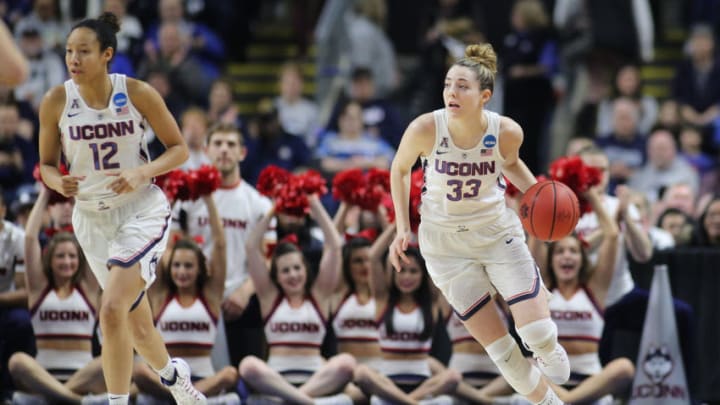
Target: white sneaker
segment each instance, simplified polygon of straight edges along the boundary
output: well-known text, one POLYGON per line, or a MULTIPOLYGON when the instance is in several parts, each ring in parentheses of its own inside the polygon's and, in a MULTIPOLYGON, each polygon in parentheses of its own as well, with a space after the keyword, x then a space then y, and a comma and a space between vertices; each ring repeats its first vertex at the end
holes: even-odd
POLYGON ((102 394, 89 394, 84 396, 81 401, 81 405, 105 405, 109 404, 108 394, 104 393, 102 394))
POLYGON ((545 356, 533 355, 541 372, 546 376, 554 383, 558 385, 562 385, 568 381, 570 376, 570 367, 568 357, 566 351, 560 344, 556 344, 555 349, 548 355, 545 356))
POLYGON ((175 380, 173 384, 161 377, 161 381, 169 390, 178 405, 207 405, 207 398, 193 386, 191 380, 190 367, 185 361, 180 358, 173 358, 172 362, 175 367, 175 380))
POLYGON ((239 395, 236 393, 229 393, 210 397, 207 399, 207 405, 240 405, 241 401, 239 395))

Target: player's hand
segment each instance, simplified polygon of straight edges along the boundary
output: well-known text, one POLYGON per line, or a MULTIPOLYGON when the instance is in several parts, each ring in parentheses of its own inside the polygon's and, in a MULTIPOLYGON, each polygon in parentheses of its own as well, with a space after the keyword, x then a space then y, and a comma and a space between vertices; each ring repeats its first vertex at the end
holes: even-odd
POLYGON ((227 320, 233 320, 239 318, 247 307, 252 292, 244 288, 240 287, 235 290, 226 300, 224 300, 221 306, 223 311, 224 317, 227 320))
POLYGON ((405 252, 407 249, 411 238, 411 234, 409 231, 404 233, 399 233, 396 235, 389 248, 389 258, 391 263, 395 270, 399 272, 401 269, 402 264, 401 261, 407 264, 411 263, 405 252))
POLYGON ((58 190, 63 196, 68 197, 72 197, 77 195, 79 187, 79 182, 85 179, 85 176, 65 175, 61 177, 61 190, 58 190))
POLYGON ((134 191, 140 186, 147 183, 148 179, 143 174, 140 168, 134 168, 132 169, 124 170, 118 173, 109 173, 106 175, 116 177, 108 186, 107 188, 118 194, 126 193, 134 191))

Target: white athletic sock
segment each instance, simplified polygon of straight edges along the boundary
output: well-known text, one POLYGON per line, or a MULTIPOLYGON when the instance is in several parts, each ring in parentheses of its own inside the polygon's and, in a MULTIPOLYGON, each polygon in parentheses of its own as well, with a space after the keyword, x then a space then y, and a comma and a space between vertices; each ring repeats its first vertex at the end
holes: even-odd
POLYGON ((175 367, 170 358, 168 358, 168 362, 167 363, 163 368, 159 370, 155 370, 160 376, 161 377, 167 381, 169 381, 171 384, 174 383, 175 377, 175 367))
POLYGON ((129 402, 129 394, 116 394, 108 393, 108 399, 109 405, 127 405, 129 402))

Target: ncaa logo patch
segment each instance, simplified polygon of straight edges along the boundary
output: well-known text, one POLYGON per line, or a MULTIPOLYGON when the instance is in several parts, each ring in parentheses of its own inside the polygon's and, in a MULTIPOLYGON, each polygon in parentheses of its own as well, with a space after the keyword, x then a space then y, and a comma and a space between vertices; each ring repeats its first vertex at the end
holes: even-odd
POLYGON ((126 105, 128 100, 127 95, 124 93, 118 93, 113 96, 113 101, 114 105, 118 107, 122 107, 126 105))
POLYGON ((491 148, 495 146, 497 142, 497 140, 495 136, 491 134, 488 134, 483 138, 482 143, 483 141, 483 146, 487 148, 491 148))

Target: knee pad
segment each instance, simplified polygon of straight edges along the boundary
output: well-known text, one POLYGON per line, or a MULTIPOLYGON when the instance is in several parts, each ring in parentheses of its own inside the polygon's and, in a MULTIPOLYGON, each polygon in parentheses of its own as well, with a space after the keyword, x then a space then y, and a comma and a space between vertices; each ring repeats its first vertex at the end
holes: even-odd
POLYGON ((537 354, 547 354, 553 351, 557 343, 557 326, 549 317, 531 322, 517 329, 518 334, 529 349, 537 354))
POLYGON ((540 373, 522 354, 518 346, 510 335, 506 335, 490 344, 486 348, 487 353, 497 366, 503 376, 513 388, 517 392, 522 395, 529 395, 535 388, 540 380, 540 373))

